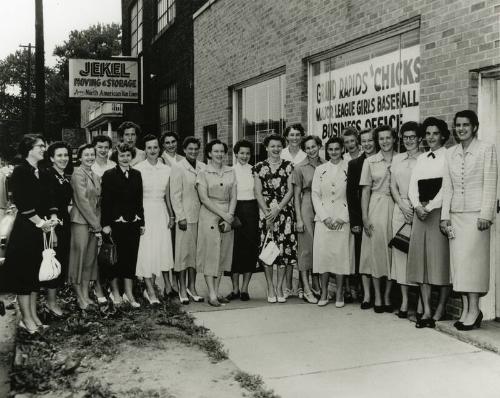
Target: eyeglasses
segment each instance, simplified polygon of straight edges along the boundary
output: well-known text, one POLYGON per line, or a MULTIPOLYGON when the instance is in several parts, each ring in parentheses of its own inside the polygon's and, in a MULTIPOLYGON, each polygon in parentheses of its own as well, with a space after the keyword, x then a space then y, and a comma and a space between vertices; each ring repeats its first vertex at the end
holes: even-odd
POLYGON ((412 142, 416 141, 418 137, 416 136, 403 136, 403 138, 402 136, 403 140, 411 141, 412 142))

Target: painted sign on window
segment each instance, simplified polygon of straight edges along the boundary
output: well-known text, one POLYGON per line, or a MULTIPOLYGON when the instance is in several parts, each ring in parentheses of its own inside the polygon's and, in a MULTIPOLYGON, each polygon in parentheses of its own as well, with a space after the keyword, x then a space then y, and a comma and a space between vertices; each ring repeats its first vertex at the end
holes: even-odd
POLYGON ((321 136, 324 141, 333 136, 340 136, 343 129, 347 126, 353 126, 360 130, 385 125, 398 129, 405 121, 419 121, 420 70, 421 70, 419 44, 403 48, 398 48, 382 55, 370 54, 365 49, 365 56, 357 49, 359 59, 366 58, 358 62, 348 62, 334 58, 316 63, 312 65, 313 75, 311 81, 309 101, 311 109, 310 120, 311 133, 321 136))

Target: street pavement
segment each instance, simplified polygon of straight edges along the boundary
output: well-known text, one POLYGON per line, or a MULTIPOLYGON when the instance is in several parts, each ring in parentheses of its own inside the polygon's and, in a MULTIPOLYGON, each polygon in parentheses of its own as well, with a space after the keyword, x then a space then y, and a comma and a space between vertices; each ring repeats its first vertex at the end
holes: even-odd
MULTIPOLYGON (((191 304, 185 308, 194 314, 198 323, 211 329, 229 351, 229 357, 241 370, 262 376, 267 386, 283 398, 308 397, 403 397, 408 398, 427 397, 496 397, 500 397, 500 356, 460 341, 448 335, 432 329, 416 329, 414 323, 399 319, 393 314, 376 314, 371 310, 361 311, 358 304, 350 304, 340 309, 335 308, 334 303, 322 308, 304 302, 296 298, 289 299, 286 304, 267 304, 266 299, 264 274, 257 274, 251 282, 250 289, 251 301, 245 303, 238 300, 220 308, 210 307, 206 304, 191 304)), ((221 284, 221 292, 227 294, 230 290, 230 278, 224 278, 221 284)), ((206 294, 203 280, 198 278, 199 294, 206 294)))

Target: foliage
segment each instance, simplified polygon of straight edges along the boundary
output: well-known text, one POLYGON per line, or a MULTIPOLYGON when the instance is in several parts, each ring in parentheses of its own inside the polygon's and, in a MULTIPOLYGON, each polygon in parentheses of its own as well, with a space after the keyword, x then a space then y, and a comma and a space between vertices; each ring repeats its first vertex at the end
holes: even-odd
POLYGON ((121 54, 121 28, 119 24, 114 23, 104 25, 100 24, 90 26, 88 29, 80 31, 74 30, 70 32, 69 39, 62 45, 56 47, 53 53, 59 58, 56 68, 59 73, 67 73, 68 58, 89 58, 104 59, 121 54))
POLYGON ((239 383, 241 387, 252 393, 251 396, 253 398, 280 398, 271 390, 265 389, 264 383, 261 377, 257 375, 252 375, 242 371, 238 371, 234 376, 235 380, 239 383))
MULTIPOLYGON (((77 376, 81 368, 85 368, 91 359, 110 362, 128 345, 141 346, 155 346, 163 341, 174 340, 187 345, 200 347, 215 362, 227 359, 227 354, 220 343, 209 330, 194 323, 194 318, 183 310, 179 302, 167 300, 159 306, 145 306, 137 310, 127 306, 114 307, 113 304, 88 311, 78 311, 76 302, 69 287, 60 293, 66 315, 60 319, 52 319, 50 313, 41 314, 47 324, 50 319, 51 328, 46 331, 32 336, 19 329, 16 339, 16 356, 10 375, 12 393, 42 393, 50 391, 69 391, 77 389, 77 376)), ((88 378, 79 388, 85 390, 88 397, 112 398, 116 396, 102 380, 88 378)), ((134 389, 120 395, 128 397, 144 397, 169 396, 166 392, 148 391, 134 389)))
MULTIPOLYGON (((80 101, 68 98, 68 59, 73 57, 86 58, 108 58, 121 53, 121 29, 119 24, 109 24, 105 25, 97 24, 80 31, 75 30, 71 32, 68 39, 54 49, 53 54, 58 57, 57 65, 53 68, 45 68, 46 99, 45 108, 45 123, 44 130, 50 140, 60 139, 62 128, 72 128, 80 126, 80 101)), ((27 83, 28 67, 28 50, 18 50, 0 61, 0 121, 19 122, 16 131, 0 129, 0 142, 2 146, 0 150, 0 156, 9 158, 3 148, 10 154, 22 135, 28 130, 28 87, 27 83)), ((31 95, 32 103, 31 116, 34 121, 35 93, 35 48, 33 47, 31 59, 31 95)), ((32 126, 32 131, 41 131, 36 126, 32 126)))

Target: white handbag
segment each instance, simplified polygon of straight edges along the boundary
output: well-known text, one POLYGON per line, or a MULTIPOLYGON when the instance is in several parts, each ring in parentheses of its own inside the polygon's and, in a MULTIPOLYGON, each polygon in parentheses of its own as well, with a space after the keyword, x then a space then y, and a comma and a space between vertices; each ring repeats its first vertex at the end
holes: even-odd
POLYGON ((272 236, 270 231, 268 231, 265 238, 262 251, 260 252, 259 258, 263 263, 269 266, 273 265, 274 262, 280 253, 279 247, 277 245, 272 239, 270 240, 268 239, 272 236))
POLYGON ((42 253, 42 260, 39 272, 39 280, 43 282, 44 281, 49 281, 57 278, 61 273, 61 265, 59 261, 55 257, 56 254, 53 248, 54 233, 54 229, 51 229, 50 234, 49 241, 47 242, 46 234, 42 232, 43 234, 44 245, 44 249, 42 253))

